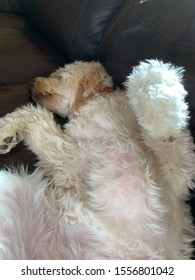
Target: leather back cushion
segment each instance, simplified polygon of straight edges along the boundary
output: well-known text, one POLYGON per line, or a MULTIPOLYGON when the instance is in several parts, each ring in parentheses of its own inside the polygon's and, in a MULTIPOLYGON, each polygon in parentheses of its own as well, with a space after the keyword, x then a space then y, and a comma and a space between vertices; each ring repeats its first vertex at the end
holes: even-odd
POLYGON ((0 11, 2 12, 13 13, 22 14, 24 13, 23 6, 23 1, 19 0, 0 0, 0 11))
POLYGON ((90 59, 95 57, 97 47, 102 39, 105 31, 109 25, 114 15, 125 1, 125 0, 83 0, 73 0, 69 1, 61 0, 56 1, 52 0, 24 0, 24 8, 27 15, 37 27, 53 44, 60 51, 71 59, 90 59))
POLYGON ((64 59, 55 49, 51 47, 49 43, 41 37, 31 24, 24 16, 7 13, 0 13, 0 62, 0 84, 11 84, 29 82, 35 77, 39 75, 47 75, 55 69, 64 63, 64 59))

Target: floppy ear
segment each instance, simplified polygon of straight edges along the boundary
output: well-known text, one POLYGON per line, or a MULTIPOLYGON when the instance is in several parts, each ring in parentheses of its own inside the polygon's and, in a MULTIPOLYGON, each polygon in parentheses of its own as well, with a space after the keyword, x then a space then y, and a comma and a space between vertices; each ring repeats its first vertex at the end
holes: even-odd
POLYGON ((84 78, 78 83, 76 91, 75 98, 74 102, 72 106, 72 113, 74 113, 74 111, 78 111, 79 108, 85 105, 96 95, 101 91, 102 82, 103 82, 104 75, 102 72, 94 71, 88 76, 84 78))
POLYGON ((57 91, 59 82, 56 78, 47 78, 37 77, 34 82, 34 86, 32 89, 32 97, 35 102, 45 107, 49 110, 55 112, 56 112, 62 103, 61 97, 59 96, 57 91))
POLYGON ((35 79, 33 88, 32 89, 33 98, 34 96, 36 99, 36 95, 38 97, 39 95, 44 96, 50 95, 54 95, 56 94, 56 90, 58 86, 58 79, 54 78, 47 78, 39 77, 35 79))

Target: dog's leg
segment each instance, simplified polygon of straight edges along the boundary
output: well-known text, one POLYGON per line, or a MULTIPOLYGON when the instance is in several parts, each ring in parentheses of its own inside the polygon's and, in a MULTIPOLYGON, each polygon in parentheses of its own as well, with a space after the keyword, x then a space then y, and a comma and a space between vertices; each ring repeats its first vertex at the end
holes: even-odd
MULTIPOLYGON (((76 172, 76 166, 80 166, 79 163, 71 162, 74 161, 74 150, 76 154, 75 142, 70 137, 63 132, 60 126, 56 124, 52 113, 40 106, 35 107, 31 105, 28 105, 20 108, 0 119, 0 153, 4 154, 10 151, 18 143, 22 141, 36 154, 39 160, 38 165, 42 167, 45 171, 46 175, 50 175, 55 176, 58 181, 58 185, 62 182, 64 187, 65 178, 61 174, 65 174, 66 170, 71 170, 76 172), (74 167, 70 164, 76 165, 74 167)), ((78 154, 76 158, 79 158, 78 154)))
POLYGON ((35 107, 31 104, 19 108, 0 119, 0 153, 3 154, 7 153, 20 142, 24 140, 31 150, 39 156, 41 153, 43 146, 46 151, 48 149, 48 145, 51 147, 52 137, 61 137, 62 131, 58 125, 54 121, 52 113, 43 108, 39 106, 35 107))
POLYGON ((190 188, 194 188, 193 181, 195 167, 194 144, 188 128, 188 107, 185 101, 187 93, 182 84, 182 69, 158 61, 152 60, 140 64, 128 78, 126 83, 127 89, 127 95, 131 105, 136 115, 143 141, 147 148, 153 156, 156 180, 158 180, 159 190, 166 201, 167 214, 165 219, 167 230, 167 234, 164 242, 168 259, 187 259, 191 257, 192 249, 191 243, 194 238, 194 229, 189 209, 184 200, 187 196, 190 188))
POLYGON ((182 75, 183 69, 175 67, 169 64, 165 64, 155 60, 143 62, 135 68, 133 72, 128 78, 126 83, 127 89, 127 95, 130 101, 131 106, 135 112, 142 135, 145 143, 153 153, 157 160, 164 185, 180 198, 184 198, 188 191, 188 187, 193 187, 192 181, 195 170, 195 159, 193 151, 194 147, 192 139, 189 132, 186 128, 188 124, 188 107, 185 102, 185 98, 187 94, 182 84, 182 75))

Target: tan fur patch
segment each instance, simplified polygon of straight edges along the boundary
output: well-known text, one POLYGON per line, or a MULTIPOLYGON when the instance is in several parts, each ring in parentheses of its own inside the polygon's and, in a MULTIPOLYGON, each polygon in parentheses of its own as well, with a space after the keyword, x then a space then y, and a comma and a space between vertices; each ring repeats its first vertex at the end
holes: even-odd
MULTIPOLYGON (((75 89, 75 98, 71 110, 72 115, 74 112, 79 110, 79 108, 85 105, 96 95, 101 91, 101 85, 103 81, 104 75, 104 73, 98 72, 93 72, 88 76, 82 79, 77 85, 75 89)), ((76 81, 72 81, 72 85, 69 86, 75 87, 74 82, 76 81)))
POLYGON ((49 94, 55 94, 56 88, 57 88, 59 83, 57 79, 53 78, 47 78, 37 77, 34 83, 34 87, 32 91, 33 95, 45 95, 45 96, 49 94))

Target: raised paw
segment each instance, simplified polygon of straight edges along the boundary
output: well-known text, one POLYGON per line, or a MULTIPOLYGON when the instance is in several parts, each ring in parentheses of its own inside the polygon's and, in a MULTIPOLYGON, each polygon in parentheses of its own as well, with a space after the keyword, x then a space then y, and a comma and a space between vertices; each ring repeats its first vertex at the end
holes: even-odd
POLYGON ((0 138, 0 154, 5 154, 7 153, 20 142, 19 139, 17 132, 15 135, 11 135, 7 136, 1 140, 0 138))
POLYGON ((160 139, 166 139, 177 136, 188 123, 188 107, 185 102, 185 98, 187 94, 182 84, 183 69, 161 61, 155 60, 149 60, 140 63, 127 78, 126 84, 127 94, 140 126, 150 137, 160 139))

